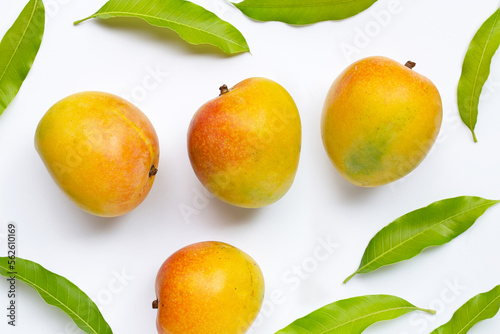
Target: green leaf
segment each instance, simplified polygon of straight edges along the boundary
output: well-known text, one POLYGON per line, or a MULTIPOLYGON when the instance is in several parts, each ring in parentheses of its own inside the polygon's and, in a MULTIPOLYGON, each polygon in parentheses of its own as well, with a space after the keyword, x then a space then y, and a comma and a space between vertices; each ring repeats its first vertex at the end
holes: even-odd
POLYGON ((357 274, 371 272, 381 267, 409 259, 417 255, 427 247, 445 244, 464 232, 473 225, 476 220, 490 207, 500 201, 488 200, 477 197, 462 196, 435 202, 426 207, 411 212, 395 220, 376 234, 367 246, 358 270, 343 282, 346 283, 357 274))
POLYGON ((463 121, 471 131, 475 142, 477 142, 476 136, 474 130, 477 120, 479 100, 483 87, 489 76, 492 57, 493 57, 500 45, 500 8, 482 25, 475 35, 471 42, 463 63, 462 73, 458 84, 457 95, 458 106, 460 115, 463 121))
POLYGON ((72 318, 76 325, 86 333, 99 334, 113 333, 111 329, 104 319, 95 303, 82 291, 75 285, 65 278, 47 270, 38 264, 30 261, 19 258, 14 259, 14 265, 9 257, 0 257, 0 275, 7 277, 15 276, 16 279, 26 283, 35 289, 48 304, 58 307, 72 318))
POLYGON ((211 12, 193 3, 183 0, 138 0, 134 1, 122 0, 110 0, 98 11, 94 14, 84 19, 75 22, 75 25, 86 20, 93 18, 107 19, 117 17, 132 17, 142 19, 154 26, 170 28, 179 34, 183 39, 192 44, 211 44, 217 46, 227 53, 233 54, 250 50, 245 39, 241 33, 232 25, 222 20, 211 12))
POLYGON ((434 330, 431 334, 466 334, 474 325, 483 320, 492 318, 497 314, 500 308, 500 284, 488 292, 477 295, 468 301, 455 312, 452 318, 449 322, 434 330))
POLYGON ((394 319, 410 312, 418 310, 433 314, 435 314, 435 311, 418 308, 406 301, 398 297, 387 295, 368 295, 341 300, 323 307, 313 312, 306 316, 295 321, 285 328, 275 334, 309 334, 313 333, 318 334, 354 334, 361 333, 367 328, 376 322, 394 319))
POLYGON ((14 23, 4 36, 0 44, 0 116, 17 94, 22 84, 29 72, 40 47, 44 31, 45 15, 45 10, 42 0, 30 0, 14 23))
POLYGON ((246 15, 251 18, 262 21, 280 21, 285 23, 302 25, 307 24, 330 20, 341 20, 355 15, 365 10, 375 3, 378 0, 276 0, 245 0, 239 3, 233 4, 246 15))

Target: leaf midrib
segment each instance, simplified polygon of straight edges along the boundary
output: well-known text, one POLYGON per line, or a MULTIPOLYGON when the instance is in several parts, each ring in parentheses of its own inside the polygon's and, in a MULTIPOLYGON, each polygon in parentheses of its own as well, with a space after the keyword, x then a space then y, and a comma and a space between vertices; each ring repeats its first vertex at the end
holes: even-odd
POLYGON ((88 18, 97 18, 100 16, 112 15, 121 16, 131 17, 156 19, 162 21, 168 22, 174 24, 187 28, 192 29, 209 34, 209 35, 217 37, 227 42, 237 46, 244 49, 247 49, 247 47, 238 43, 233 40, 226 38, 222 35, 218 35, 211 32, 175 21, 163 18, 156 16, 131 12, 120 12, 115 11, 111 12, 106 12, 96 13, 88 18))
MULTIPOLYGON (((62 306, 77 318, 81 320, 87 327, 93 331, 93 333, 98 334, 98 332, 87 322, 76 313, 72 310, 62 303, 62 301, 57 298, 47 291, 35 283, 30 281, 29 279, 23 276, 16 272, 15 276, 20 276, 22 280, 31 285, 37 289, 42 291, 51 297, 55 300, 59 302, 61 306, 62 306)), ((5 267, 1 267, 7 272, 9 272, 9 269, 5 267)), ((26 263, 25 266, 26 268, 26 263)))
POLYGON ((398 248, 417 237, 426 232, 441 224, 450 220, 456 217, 469 212, 476 209, 480 208, 484 206, 493 205, 490 203, 485 203, 469 209, 470 210, 463 211, 446 219, 442 220, 435 224, 423 230, 407 239, 403 242, 399 244, 394 247, 389 249, 378 256, 371 261, 366 264, 362 267, 357 270, 356 273, 358 273, 365 268, 369 266, 388 253, 393 251, 398 248))
POLYGON ((349 3, 359 1, 357 0, 347 0, 343 1, 339 1, 334 3, 332 2, 323 2, 304 4, 295 5, 293 4, 273 5, 261 4, 263 5, 253 4, 255 5, 250 4, 248 5, 243 2, 241 3, 237 3, 238 7, 257 8, 299 8, 320 7, 324 7, 349 3))
POLYGON ((33 10, 23 32, 23 33, 19 41, 6 66, 5 69, 0 77, 0 82, 2 81, 10 66, 14 57, 17 53, 20 46, 23 41, 29 26, 30 26, 37 8, 39 0, 35 0, 34 7, 33 5, 33 10))
POLYGON ((364 319, 368 317, 374 316, 381 313, 390 312, 398 310, 404 310, 408 309, 415 310, 421 310, 420 308, 413 306, 411 306, 406 307, 399 307, 386 309, 376 312, 371 313, 367 315, 354 319, 330 328, 326 331, 318 332, 318 334, 322 334, 327 333, 333 330, 335 330, 348 324, 364 319))
POLYGON ((483 308, 481 312, 480 312, 467 323, 457 334, 463 333, 463 332, 467 327, 470 324, 483 313, 487 310, 489 306, 499 299, 500 299, 500 295, 495 298, 483 308))
POLYGON ((491 28, 480 58, 479 65, 477 69, 476 73, 474 77, 474 81, 472 91, 472 96, 471 101, 469 107, 469 123, 471 130, 473 129, 472 114, 472 108, 474 101, 474 97, 477 85, 477 82, 484 58, 486 52, 487 46, 489 43, 491 39, 492 34, 498 21, 498 19, 500 15, 500 9, 498 10, 497 10, 494 23, 491 28))

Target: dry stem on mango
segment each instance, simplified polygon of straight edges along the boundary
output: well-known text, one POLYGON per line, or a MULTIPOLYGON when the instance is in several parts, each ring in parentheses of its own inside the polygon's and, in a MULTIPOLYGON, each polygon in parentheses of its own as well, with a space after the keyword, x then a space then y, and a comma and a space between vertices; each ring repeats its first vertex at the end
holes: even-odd
POLYGON ((149 173, 149 177, 155 176, 157 174, 158 170, 153 164, 152 166, 149 173))
POLYGON ((229 90, 226 84, 223 85, 219 88, 220 92, 219 96, 220 96, 229 92, 229 90))
POLYGON ((416 63, 411 61, 407 61, 405 65, 407 67, 410 69, 413 69, 416 65, 416 63))

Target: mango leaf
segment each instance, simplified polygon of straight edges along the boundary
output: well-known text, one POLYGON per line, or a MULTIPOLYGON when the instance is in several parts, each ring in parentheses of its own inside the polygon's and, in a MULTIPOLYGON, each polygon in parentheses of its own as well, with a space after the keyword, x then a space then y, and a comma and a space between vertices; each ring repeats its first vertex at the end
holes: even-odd
POLYGON ((92 18, 96 18, 107 19, 117 17, 132 17, 142 19, 154 26, 170 28, 179 34, 183 39, 192 44, 211 44, 217 46, 227 53, 233 54, 250 50, 246 41, 240 32, 232 25, 222 20, 214 14, 200 6, 185 0, 138 0, 134 1, 122 0, 110 0, 100 9, 94 14, 84 19, 74 22, 75 25, 92 18))
POLYGON ((38 264, 28 260, 18 258, 0 257, 0 274, 8 278, 13 277, 17 280, 23 281, 35 289, 48 304, 58 307, 72 318, 76 325, 86 333, 99 334, 105 334, 112 333, 111 329, 104 319, 96 304, 82 291, 75 285, 65 278, 47 270, 38 264))
POLYGON ((367 246, 358 270, 344 281, 346 283, 357 274, 371 272, 381 267, 409 259, 417 255, 425 248, 445 244, 464 232, 473 225, 476 220, 490 207, 499 202, 476 197, 463 196, 435 202, 426 207, 411 212, 395 220, 376 234, 367 246))
POLYGON ((433 334, 466 334, 474 325, 483 320, 492 318, 497 314, 500 308, 500 284, 488 292, 479 294, 472 298, 457 310, 450 321, 430 333, 433 334))
POLYGON ((29 72, 40 47, 44 31, 45 17, 45 10, 42 0, 31 0, 24 8, 14 23, 6 33, 0 43, 0 116, 17 94, 29 72))
POLYGON ((471 42, 463 63, 462 72, 459 82, 457 92, 457 97, 459 112, 462 120, 467 126, 471 130, 474 141, 478 142, 474 131, 477 120, 479 100, 483 87, 490 73, 490 67, 492 58, 496 52, 500 45, 500 9, 498 9, 491 17, 487 19, 477 32, 471 42))
POLYGON ((309 334, 313 333, 338 334, 356 334, 361 333, 367 328, 376 322, 393 319, 413 311, 423 311, 428 313, 435 314, 435 311, 423 309, 417 307, 398 297, 387 295, 367 295, 338 301, 323 307, 313 312, 306 316, 295 321, 285 328, 275 334, 309 334))
POLYGON ((242 3, 232 3, 247 16, 256 20, 263 21, 279 21, 291 24, 303 25, 330 20, 341 20, 355 15, 365 10, 375 3, 378 0, 280 0, 244 0, 242 3))

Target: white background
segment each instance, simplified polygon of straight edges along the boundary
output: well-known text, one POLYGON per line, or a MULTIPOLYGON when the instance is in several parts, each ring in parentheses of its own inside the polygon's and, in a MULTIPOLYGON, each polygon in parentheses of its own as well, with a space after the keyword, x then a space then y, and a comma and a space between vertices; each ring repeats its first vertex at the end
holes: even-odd
MULTIPOLYGON (((364 333, 425 334, 449 320, 456 309, 473 296, 500 284, 499 207, 493 207, 467 232, 443 247, 428 249, 414 259, 355 278, 345 286, 341 282, 356 269, 367 244, 377 231, 399 216, 442 199, 463 195, 474 195, 492 199, 500 199, 499 150, 500 60, 496 59, 481 101, 477 132, 479 142, 474 145, 469 131, 459 120, 456 102, 456 88, 465 51, 476 30, 498 8, 498 1, 434 0, 380 0, 368 10, 348 20, 297 27, 276 22, 260 23, 247 18, 235 8, 221 0, 201 0, 195 1, 236 26, 245 35, 252 52, 228 57, 213 46, 190 46, 173 32, 130 19, 93 20, 74 27, 71 22, 96 12, 106 1, 46 0, 47 18, 44 39, 33 68, 18 95, 0 118, 0 254, 6 253, 5 231, 10 220, 18 225, 19 256, 35 261, 75 283, 96 301, 115 333, 155 333, 156 310, 151 310, 156 272, 164 260, 177 249, 198 241, 213 240, 225 241, 247 252, 260 264, 266 279, 266 303, 252 333, 274 333, 297 318, 331 302, 358 295, 383 293, 401 296, 417 306, 438 309, 437 317, 416 313, 373 326, 364 333), (440 136, 429 156, 413 173, 396 183, 374 189, 357 188, 340 177, 329 161, 322 145, 319 128, 322 105, 328 88, 337 75, 356 59, 379 54, 403 63, 410 59, 417 63, 415 70, 433 80, 443 96, 444 118, 440 136), (160 170, 152 190, 142 206, 121 218, 107 219, 91 216, 70 203, 53 182, 34 149, 33 138, 38 121, 52 104, 72 93, 89 90, 107 91, 128 98, 145 112, 156 128, 161 146, 160 170), (189 165, 185 135, 192 115, 205 102, 217 95, 220 84, 232 85, 251 76, 263 76, 281 83, 294 97, 302 118, 303 142, 300 164, 294 185, 281 201, 260 210, 241 209, 198 195, 203 189, 189 165), (327 241, 337 244, 333 253, 319 261, 314 258, 315 250, 327 241), (162 72, 154 89, 144 90, 143 83, 154 70, 162 72), (188 206, 198 211, 187 219, 180 212, 188 206), (290 270, 298 265, 304 273, 301 278, 290 270), (341 51, 348 45, 357 49, 352 55, 341 51), (370 36, 362 40, 361 31, 370 36), (281 293, 278 301, 271 297, 281 293), (114 277, 125 274, 121 281, 114 277)), ((0 280, 0 333, 74 334, 70 319, 60 310, 46 305, 34 290, 18 282, 18 328, 6 326, 7 282, 0 280)), ((27 1, 0 2, 0 36, 6 32, 27 1)), ((499 316, 476 326, 470 333, 491 333, 499 331, 499 316)))

